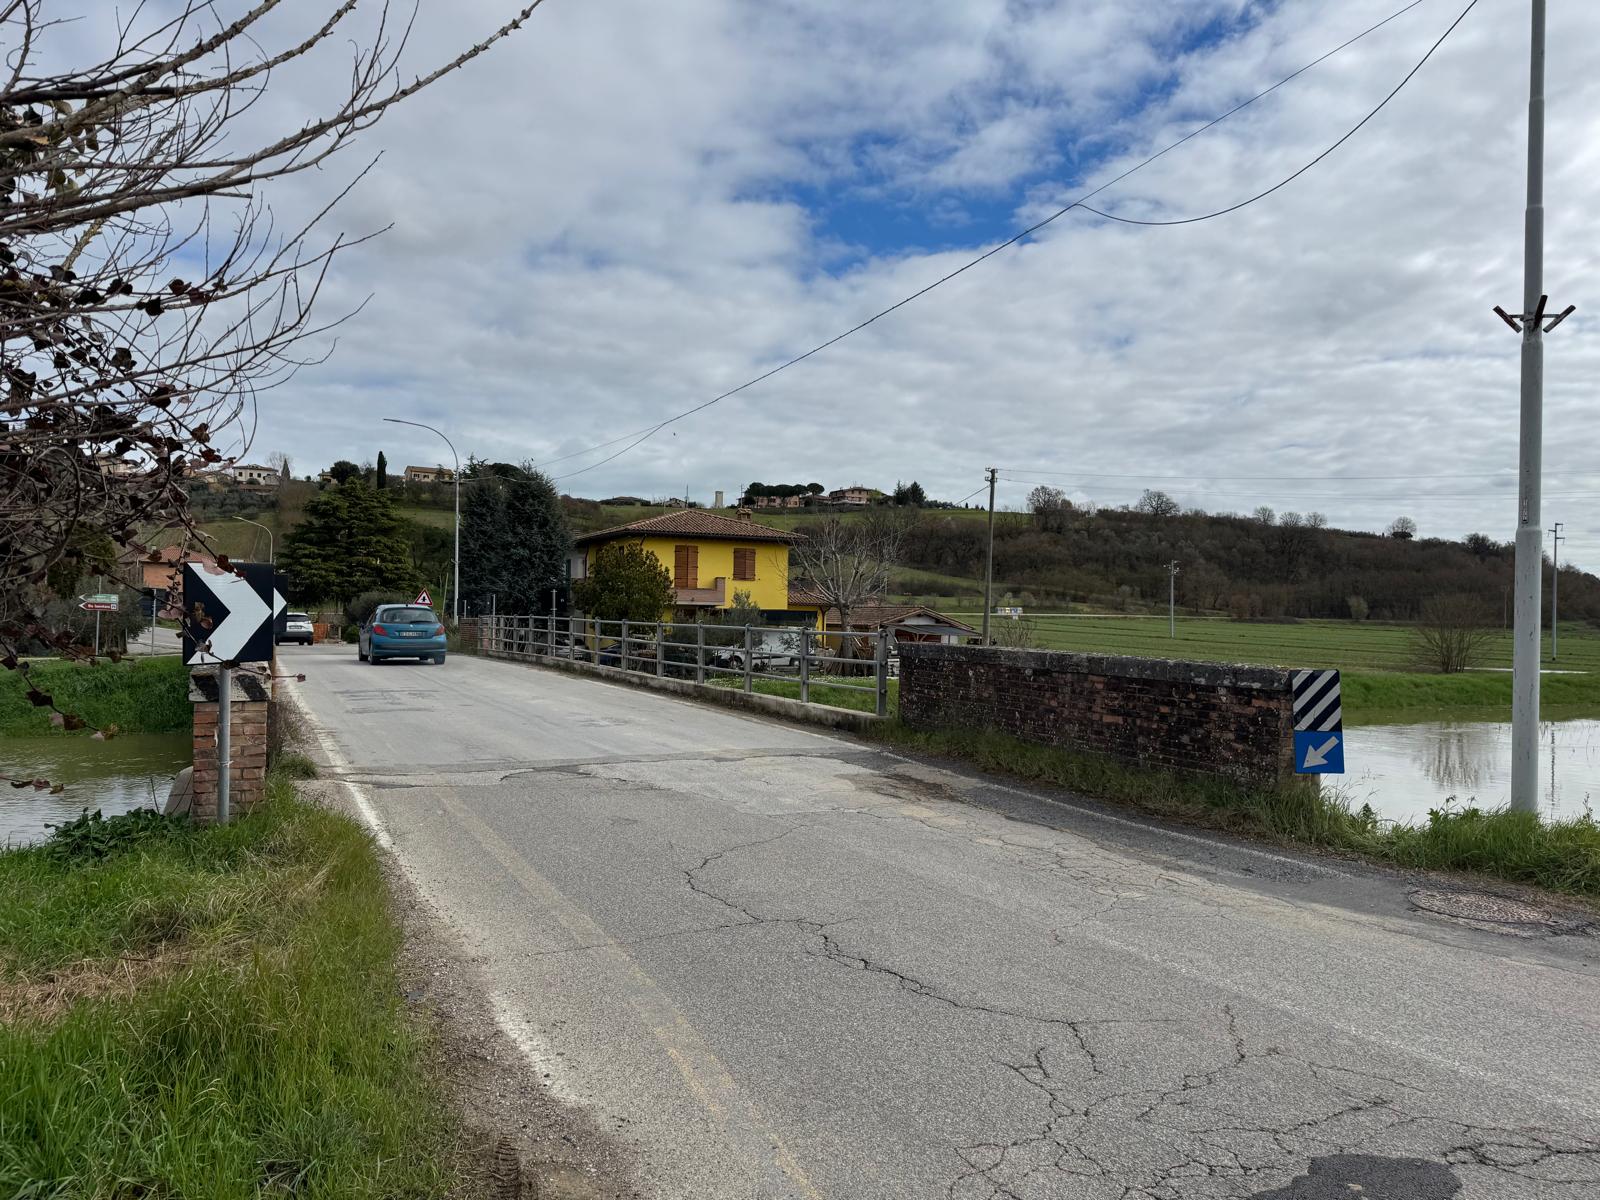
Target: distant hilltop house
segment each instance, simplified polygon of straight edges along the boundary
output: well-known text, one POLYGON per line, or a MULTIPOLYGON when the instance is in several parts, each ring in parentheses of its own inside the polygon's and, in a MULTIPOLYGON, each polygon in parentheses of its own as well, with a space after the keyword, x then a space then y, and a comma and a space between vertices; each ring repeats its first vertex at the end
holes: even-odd
POLYGON ((276 487, 283 481, 279 470, 273 467, 254 464, 237 464, 231 468, 232 476, 240 485, 249 486, 276 487))
POLYGON ((858 506, 867 506, 878 496, 882 494, 876 490, 857 485, 832 491, 827 494, 827 499, 829 503, 837 505, 858 506))
POLYGON ((454 474, 451 469, 440 466, 419 466, 411 465, 404 468, 404 482, 408 484, 430 484, 442 482, 453 482, 454 474))
POLYGON ((793 509, 800 508, 814 501, 814 497, 807 495, 795 495, 783 497, 761 495, 751 499, 751 503, 754 508, 767 509, 793 509))

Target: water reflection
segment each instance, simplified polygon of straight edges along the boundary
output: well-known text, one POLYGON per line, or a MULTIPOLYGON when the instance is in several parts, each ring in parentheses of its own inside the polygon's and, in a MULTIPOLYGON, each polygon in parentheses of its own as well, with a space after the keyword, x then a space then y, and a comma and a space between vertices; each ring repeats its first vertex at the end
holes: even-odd
MULTIPOLYGON (((1380 816, 1394 820, 1425 821, 1429 810, 1450 803, 1488 808, 1501 807, 1508 803, 1511 750, 1510 723, 1448 720, 1404 725, 1356 727, 1347 730, 1345 792, 1356 807, 1368 802, 1380 816)), ((1600 793, 1600 720, 1545 722, 1541 727, 1542 792, 1541 809, 1548 818, 1582 816, 1600 793)))
POLYGON ((99 809, 108 816, 138 807, 160 806, 165 800, 172 777, 191 760, 192 744, 190 734, 124 734, 105 742, 83 737, 0 737, 0 773, 15 778, 44 778, 66 785, 60 796, 0 785, 0 846, 34 842, 48 835, 47 825, 73 819, 82 811, 99 809))

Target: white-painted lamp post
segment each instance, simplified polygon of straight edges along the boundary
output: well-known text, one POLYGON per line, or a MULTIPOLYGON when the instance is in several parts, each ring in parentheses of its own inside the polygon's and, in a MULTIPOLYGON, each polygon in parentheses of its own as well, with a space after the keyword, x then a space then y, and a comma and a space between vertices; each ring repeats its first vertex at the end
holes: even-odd
POLYGON ((454 551, 453 563, 454 569, 454 592, 452 606, 454 622, 459 626, 460 612, 460 563, 459 559, 460 541, 460 473, 459 458, 449 438, 435 427, 418 422, 394 418, 382 418, 386 422, 403 424, 421 428, 434 433, 442 439, 451 450, 455 466, 454 472, 455 494, 454 551))
POLYGON ((234 516, 234 519, 249 524, 266 532, 269 539, 269 565, 275 565, 275 540, 272 530, 262 523, 250 520, 241 516, 234 516))

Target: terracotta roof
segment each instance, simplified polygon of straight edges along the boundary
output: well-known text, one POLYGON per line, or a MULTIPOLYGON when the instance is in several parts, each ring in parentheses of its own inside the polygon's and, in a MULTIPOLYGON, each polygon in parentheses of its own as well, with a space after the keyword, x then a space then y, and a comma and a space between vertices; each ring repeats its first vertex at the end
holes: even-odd
POLYGON ((798 535, 750 521, 734 519, 700 510, 678 510, 619 526, 582 535, 574 539, 574 546, 635 536, 679 536, 730 541, 764 541, 792 543, 800 539, 798 535))
MULTIPOLYGON (((975 634, 979 631, 962 622, 924 606, 906 605, 865 605, 852 608, 850 616, 850 628, 872 628, 896 624, 916 615, 934 618, 942 624, 975 634)), ((838 617, 837 609, 830 609, 826 619, 837 622, 838 617)))
POLYGON ((790 587, 788 594, 788 604, 792 607, 812 607, 827 608, 830 602, 824 597, 805 588, 790 587))

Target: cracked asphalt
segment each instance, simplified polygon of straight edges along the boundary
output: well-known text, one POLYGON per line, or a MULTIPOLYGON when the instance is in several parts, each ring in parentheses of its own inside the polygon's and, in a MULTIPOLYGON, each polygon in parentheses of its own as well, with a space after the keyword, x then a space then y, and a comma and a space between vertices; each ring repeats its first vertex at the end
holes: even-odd
POLYGON ((1259 1199, 1600 1198, 1600 940, 1588 933, 1510 938, 1412 905, 1413 878, 1150 824, 1094 805, 900 757, 851 739, 525 666, 454 656, 446 666, 358 664, 350 647, 281 651, 308 679, 294 688, 335 775, 481 971, 499 1021, 555 1098, 587 1110, 628 1149, 645 1194, 670 1198, 1259 1199))

